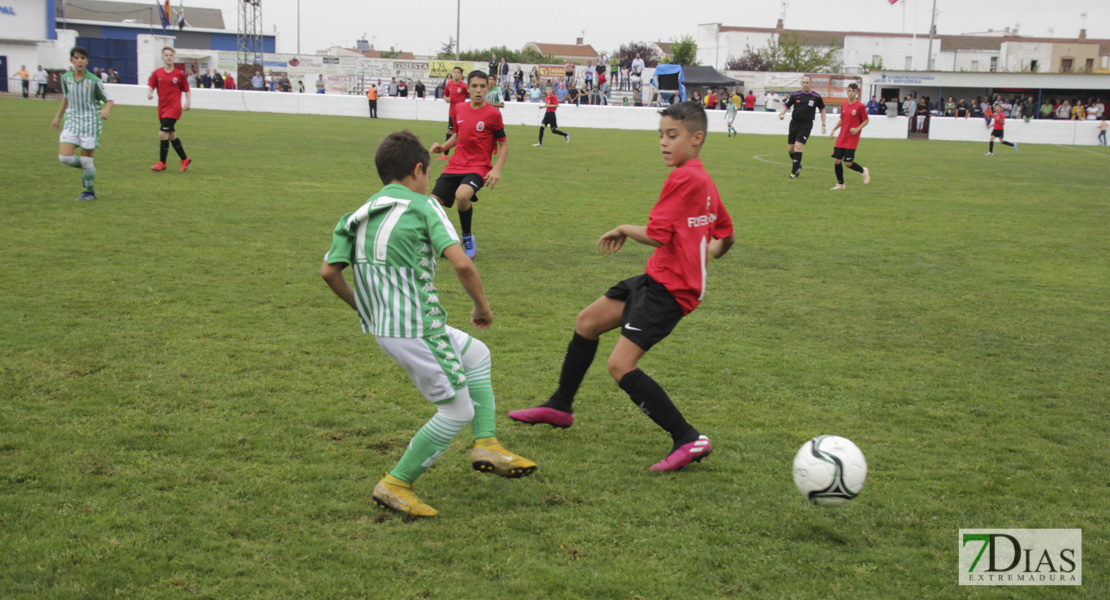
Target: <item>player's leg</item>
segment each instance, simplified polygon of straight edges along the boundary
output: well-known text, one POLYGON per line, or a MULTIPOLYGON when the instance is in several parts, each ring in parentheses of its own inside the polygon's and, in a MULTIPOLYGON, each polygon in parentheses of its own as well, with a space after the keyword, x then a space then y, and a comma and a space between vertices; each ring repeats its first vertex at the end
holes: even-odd
POLYGON ((455 200, 458 204, 458 211, 462 236, 462 245, 467 256, 472 259, 476 256, 476 242, 472 233, 473 206, 472 201, 477 201, 477 192, 482 186, 483 178, 475 173, 462 177, 454 192, 455 200))
POLYGON ((542 146, 543 144, 544 130, 545 132, 546 124, 542 123, 539 128, 538 137, 538 142, 533 146, 542 146))
POLYGON ((846 159, 843 164, 852 170, 860 173, 863 177, 863 183, 867 185, 870 181, 870 177, 868 169, 864 167, 857 162, 854 161, 854 156, 850 159, 846 159))
POLYGON ((82 169, 82 184, 84 187, 84 192, 78 200, 96 199, 95 188, 95 180, 96 170, 93 156, 95 151, 96 143, 95 137, 94 139, 84 141, 81 149, 79 161, 82 169))
POLYGON ((802 167, 802 160, 804 148, 804 143, 801 141, 796 141, 794 145, 792 157, 793 161, 792 172, 792 177, 797 177, 802 167))
POLYGON ((474 416, 470 423, 474 441, 471 456, 472 468, 484 473, 491 472, 507 478, 519 478, 530 474, 536 470, 535 463, 504 448, 497 439, 495 420, 496 407, 491 378, 492 367, 491 354, 487 346, 481 341, 453 327, 447 327, 453 345, 461 359, 474 412, 474 416))
POLYGON ((993 154, 993 148, 995 139, 996 139, 994 135, 990 136, 988 153, 986 153, 987 157, 993 154))
MULTIPOLYGON (((445 139, 445 143, 454 133, 454 118, 449 116, 445 139)), ((450 150, 445 150, 440 158, 442 160, 447 160, 450 154, 450 150)))
POLYGON ((672 447, 665 460, 652 466, 651 470, 674 471, 706 456, 712 448, 709 440, 688 423, 661 386, 638 367, 638 362, 652 346, 666 337, 683 317, 683 310, 666 288, 645 275, 634 279, 632 295, 622 316, 624 323, 620 337, 607 362, 608 372, 641 411, 672 436, 672 447))
POLYGON ((844 156, 844 149, 834 147, 834 152, 833 156, 834 160, 834 169, 838 184, 831 189, 835 190, 841 190, 846 189, 843 177, 843 168, 842 159, 844 156))
POLYGON ((429 338, 396 338, 378 337, 377 342, 384 352, 404 368, 416 387, 436 406, 437 412, 414 436, 396 466, 374 488, 373 496, 376 503, 384 507, 418 516, 431 516, 437 514, 435 510, 421 502, 412 492, 413 484, 447 449, 451 441, 474 417, 474 410, 464 374, 458 372, 462 365, 446 332, 429 338))
POLYGON ((557 118, 555 117, 555 113, 548 113, 551 117, 550 124, 552 133, 564 137, 566 142, 569 143, 569 133, 558 130, 557 118))
POLYGON ((170 133, 173 129, 173 119, 166 119, 164 118, 160 120, 160 127, 158 135, 160 148, 159 153, 159 159, 157 163, 151 167, 151 170, 158 171, 162 171, 166 168, 165 164, 168 154, 170 143, 170 133))
MULTIPOLYGON (((61 132, 58 153, 58 159, 64 165, 75 168, 84 169, 80 157, 75 155, 79 142, 79 138, 73 134, 64 130, 61 132)), ((85 191, 77 199, 85 199, 85 191)), ((83 175, 82 181, 83 187, 85 182, 83 175)))
POLYGON ((612 296, 613 291, 626 285, 622 282, 613 287, 603 296, 580 312, 576 320, 575 330, 564 357, 557 389, 546 402, 535 408, 513 411, 507 415, 512 419, 529 424, 544 423, 559 427, 569 427, 573 422, 572 404, 582 381, 595 357, 601 334, 619 327, 625 304, 623 297, 617 298, 612 296))
POLYGON ((170 143, 182 162, 180 170, 184 173, 191 162, 191 160, 185 152, 181 141, 176 133, 175 126, 171 126, 171 129, 169 133, 169 138, 170 143))

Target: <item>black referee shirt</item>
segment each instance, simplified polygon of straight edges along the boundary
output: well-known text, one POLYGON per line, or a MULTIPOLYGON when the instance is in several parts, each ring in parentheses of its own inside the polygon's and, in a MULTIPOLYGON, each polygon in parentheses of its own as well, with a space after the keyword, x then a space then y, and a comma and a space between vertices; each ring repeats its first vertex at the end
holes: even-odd
POLYGON ((793 107, 792 120, 808 121, 812 122, 814 120, 816 111, 825 108, 822 97, 818 94, 812 91, 808 92, 798 91, 790 95, 784 104, 788 108, 793 107))

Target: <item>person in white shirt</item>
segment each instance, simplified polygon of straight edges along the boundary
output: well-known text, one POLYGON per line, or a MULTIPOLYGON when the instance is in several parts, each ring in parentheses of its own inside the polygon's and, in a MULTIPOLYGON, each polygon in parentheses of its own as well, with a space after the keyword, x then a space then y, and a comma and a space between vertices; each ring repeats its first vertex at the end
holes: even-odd
POLYGON ((39 65, 37 70, 34 74, 34 79, 37 85, 36 96, 41 96, 45 101, 48 84, 48 73, 39 65))
POLYGON ((1099 98, 1090 107, 1087 113, 1087 120, 1098 120, 1102 119, 1105 109, 1104 105, 1101 98, 1099 98))
POLYGON ((640 54, 638 53, 635 58, 632 62, 632 70, 633 74, 642 76, 642 73, 645 67, 645 63, 640 54))
POLYGON ((765 111, 770 112, 778 112, 782 109, 781 99, 775 92, 774 88, 770 88, 765 92, 764 101, 765 111))

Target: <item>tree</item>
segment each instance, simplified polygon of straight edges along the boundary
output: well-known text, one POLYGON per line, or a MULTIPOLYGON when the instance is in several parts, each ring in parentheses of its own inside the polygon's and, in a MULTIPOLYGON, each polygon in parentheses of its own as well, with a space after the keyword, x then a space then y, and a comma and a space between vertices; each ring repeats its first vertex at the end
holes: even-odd
POLYGON ((380 51, 379 54, 381 58, 399 58, 401 55, 401 51, 396 51, 392 45, 388 51, 380 51))
POLYGON ((442 45, 437 57, 441 59, 448 58, 454 58, 456 41, 454 37, 449 35, 449 40, 442 45))
POLYGON ((627 57, 633 59, 639 54, 645 63, 645 67, 650 68, 656 67, 662 58, 656 47, 652 44, 636 41, 632 41, 620 46, 617 53, 620 57, 627 57))
POLYGON ((872 63, 863 63, 859 66, 864 73, 868 73, 872 70, 880 70, 884 69, 883 61, 881 55, 876 62, 872 63))
POLYGON ((738 58, 729 58, 725 65, 725 70, 750 71, 772 71, 772 65, 766 58, 762 50, 754 50, 749 45, 746 49, 745 54, 738 58))
POLYGON ((466 60, 480 62, 488 62, 495 54, 499 62, 502 57, 509 63, 540 64, 555 64, 561 61, 553 56, 543 54, 531 48, 522 51, 512 50, 504 46, 485 49, 473 50, 467 50, 460 53, 460 60, 466 60))
POLYGON ((796 32, 788 35, 781 34, 769 40, 766 48, 761 51, 772 66, 771 70, 779 72, 802 72, 806 73, 821 72, 832 72, 839 68, 839 63, 836 59, 837 47, 820 47, 808 44, 808 37, 800 41, 796 32))
POLYGON ((698 65, 699 63, 696 58, 697 46, 692 35, 688 34, 677 40, 672 40, 672 56, 666 59, 667 63, 680 65, 698 65))

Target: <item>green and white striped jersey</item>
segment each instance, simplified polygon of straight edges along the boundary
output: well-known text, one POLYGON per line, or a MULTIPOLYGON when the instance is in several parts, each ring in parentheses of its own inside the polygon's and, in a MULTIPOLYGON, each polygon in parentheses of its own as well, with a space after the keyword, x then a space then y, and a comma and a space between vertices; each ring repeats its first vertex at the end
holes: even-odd
POLYGON ((442 307, 434 282, 436 259, 447 247, 460 241, 444 210, 435 199, 414 192, 398 184, 389 184, 358 210, 343 216, 334 229, 332 245, 324 260, 330 264, 343 263, 352 265, 356 300, 363 331, 379 336, 413 338, 436 338, 445 333, 447 312, 442 307))
POLYGON ((97 137, 101 134, 102 123, 99 113, 102 104, 112 100, 106 93, 103 82, 99 78, 87 71, 80 81, 74 80, 74 73, 70 71, 62 75, 61 80, 62 92, 67 101, 67 105, 64 115, 65 122, 63 130, 81 137, 97 137))

